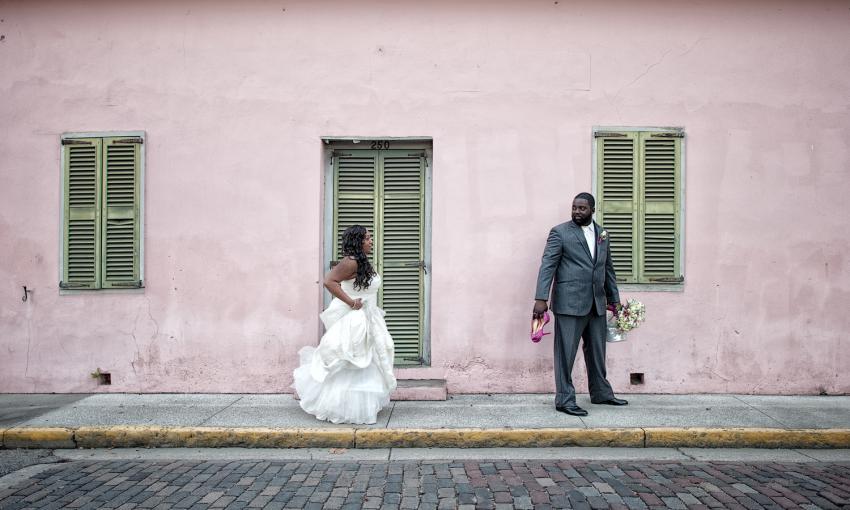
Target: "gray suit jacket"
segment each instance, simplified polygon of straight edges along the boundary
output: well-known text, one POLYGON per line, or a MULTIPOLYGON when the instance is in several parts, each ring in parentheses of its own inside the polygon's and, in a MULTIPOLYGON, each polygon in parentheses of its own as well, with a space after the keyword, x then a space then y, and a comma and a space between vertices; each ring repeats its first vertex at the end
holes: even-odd
POLYGON ((557 314, 584 316, 594 309, 598 315, 604 315, 607 303, 619 303, 619 296, 613 264, 610 257, 610 239, 601 237, 602 228, 594 221, 597 241, 595 261, 591 256, 581 227, 570 221, 553 227, 550 231, 538 275, 535 299, 548 300, 552 287, 550 309, 557 314))

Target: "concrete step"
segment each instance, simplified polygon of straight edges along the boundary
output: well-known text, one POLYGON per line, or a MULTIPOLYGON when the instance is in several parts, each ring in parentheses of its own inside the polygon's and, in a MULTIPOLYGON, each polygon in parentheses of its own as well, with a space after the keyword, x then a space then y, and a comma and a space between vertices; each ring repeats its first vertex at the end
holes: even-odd
POLYGON ((447 398, 446 381, 443 379, 398 379, 397 389, 391 394, 391 400, 397 401, 404 400, 435 401, 445 401, 447 398))

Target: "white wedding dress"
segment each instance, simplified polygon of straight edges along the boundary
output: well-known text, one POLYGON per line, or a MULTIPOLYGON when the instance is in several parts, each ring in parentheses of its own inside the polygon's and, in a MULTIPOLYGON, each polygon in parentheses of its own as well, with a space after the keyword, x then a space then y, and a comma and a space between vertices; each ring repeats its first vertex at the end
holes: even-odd
POLYGON ((387 329, 383 311, 378 306, 377 294, 381 284, 381 275, 374 275, 367 289, 354 290, 353 279, 341 282, 342 290, 353 299, 362 298, 363 307, 355 311, 338 298, 334 298, 325 311, 320 314, 326 330, 318 347, 306 346, 299 351, 300 365, 294 372, 294 382, 292 386, 298 393, 302 409, 322 420, 338 423, 372 424, 376 422, 378 412, 389 403, 391 393, 396 387, 396 381, 393 371, 394 347, 392 338, 387 329))

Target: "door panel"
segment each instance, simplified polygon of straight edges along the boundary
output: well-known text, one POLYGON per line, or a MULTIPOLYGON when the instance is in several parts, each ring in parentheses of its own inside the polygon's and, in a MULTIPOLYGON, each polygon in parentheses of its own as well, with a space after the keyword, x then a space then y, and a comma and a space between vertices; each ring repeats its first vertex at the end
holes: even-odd
POLYGON ((383 278, 383 286, 379 295, 380 303, 387 313, 386 321, 394 340, 397 365, 423 365, 425 318, 424 280, 426 268, 424 263, 425 211, 425 182, 426 160, 424 152, 415 150, 341 150, 334 152, 334 254, 337 261, 341 255, 341 233, 352 224, 360 224, 372 230, 375 243, 371 261, 383 278))

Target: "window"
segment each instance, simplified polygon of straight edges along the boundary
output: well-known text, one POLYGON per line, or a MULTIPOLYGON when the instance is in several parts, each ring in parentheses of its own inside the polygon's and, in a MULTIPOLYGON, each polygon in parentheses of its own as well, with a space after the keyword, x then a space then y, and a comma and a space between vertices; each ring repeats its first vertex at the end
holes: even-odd
POLYGON ((62 193, 63 205, 60 289, 72 289, 139 288, 143 286, 142 275, 141 211, 142 199, 143 132, 113 136, 62 135, 62 193))
POLYGON ((596 170, 597 218, 611 236, 611 254, 618 282, 655 285, 681 284, 684 280, 682 253, 683 226, 682 215, 682 156, 684 133, 683 129, 595 129, 594 134, 596 170))

